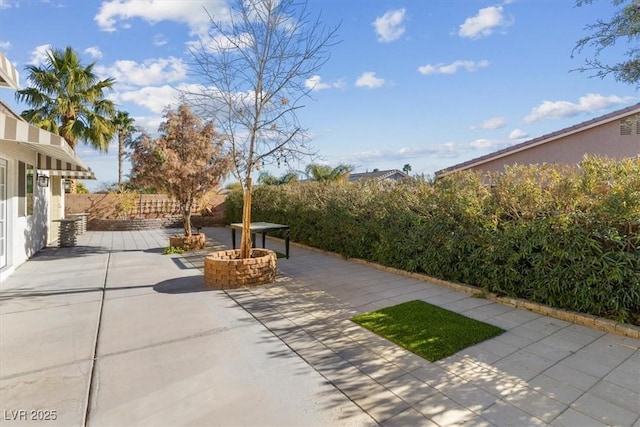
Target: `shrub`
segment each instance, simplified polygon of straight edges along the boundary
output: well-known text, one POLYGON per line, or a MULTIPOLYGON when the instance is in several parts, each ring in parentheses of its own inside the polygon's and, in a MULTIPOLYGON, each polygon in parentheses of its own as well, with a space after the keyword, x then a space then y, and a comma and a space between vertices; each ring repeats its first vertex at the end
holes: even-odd
MULTIPOLYGON (((526 299, 560 308, 604 316, 625 322, 640 323, 640 157, 620 161, 586 156, 577 168, 554 165, 511 166, 504 173, 485 176, 474 172, 465 172, 445 177, 434 184, 422 181, 411 181, 400 183, 365 182, 351 183, 319 183, 309 182, 280 186, 261 186, 253 189, 253 220, 290 224, 292 240, 351 257, 361 258, 408 271, 425 273, 435 277, 482 287, 484 291, 526 299)), ((226 215, 229 222, 241 222, 242 195, 233 191, 226 200, 226 215)))

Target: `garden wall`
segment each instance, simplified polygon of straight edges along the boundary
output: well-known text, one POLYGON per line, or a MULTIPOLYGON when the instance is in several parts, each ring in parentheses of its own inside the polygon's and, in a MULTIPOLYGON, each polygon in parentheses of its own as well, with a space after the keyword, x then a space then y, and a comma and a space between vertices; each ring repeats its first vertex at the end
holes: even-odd
MULTIPOLYGON (((100 194, 65 194, 65 216, 80 213, 88 213, 88 230, 114 231, 148 229, 174 227, 182 227, 182 221, 177 202, 164 194, 140 194, 131 192, 118 194, 114 193, 100 194)), ((192 224, 197 227, 214 226, 224 225, 224 206, 226 195, 211 194, 207 196, 193 209, 192 224)))

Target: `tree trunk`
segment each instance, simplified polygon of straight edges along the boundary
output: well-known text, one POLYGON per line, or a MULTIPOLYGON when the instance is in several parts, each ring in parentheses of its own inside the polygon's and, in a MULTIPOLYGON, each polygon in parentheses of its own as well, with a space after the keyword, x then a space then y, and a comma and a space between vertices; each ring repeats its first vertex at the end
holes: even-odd
POLYGON ((192 232, 191 227, 191 206, 190 204, 186 204, 183 208, 183 226, 185 234, 185 236, 191 236, 192 232))
POLYGON ((241 241, 240 252, 240 258, 245 259, 251 257, 251 247, 252 247, 250 226, 251 220, 251 189, 252 187, 251 178, 248 178, 243 197, 243 218, 242 220, 243 224, 241 241))
POLYGON ((122 186, 122 175, 123 167, 124 147, 124 138, 120 135, 118 135, 118 187, 122 186))

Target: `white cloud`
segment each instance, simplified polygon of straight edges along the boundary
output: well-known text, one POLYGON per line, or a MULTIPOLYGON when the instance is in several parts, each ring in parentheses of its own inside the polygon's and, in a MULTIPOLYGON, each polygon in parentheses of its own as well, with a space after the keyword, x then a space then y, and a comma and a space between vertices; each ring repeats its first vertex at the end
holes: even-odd
POLYGON ((351 164, 370 163, 374 163, 382 161, 398 161, 428 157, 457 157, 456 148, 454 144, 448 143, 434 146, 414 147, 406 147, 395 150, 377 150, 358 152, 338 158, 339 161, 351 164))
POLYGON ((167 44, 167 38, 162 34, 156 34, 153 39, 153 42, 154 46, 162 46, 166 44, 167 44))
POLYGON ((157 114, 161 114, 166 107, 171 106, 176 107, 180 93, 180 89, 166 85, 157 87, 146 87, 136 90, 120 92, 115 95, 114 100, 117 104, 131 103, 145 108, 157 114))
POLYGON ((355 85, 358 87, 375 88, 381 87, 386 83, 385 79, 376 77, 374 72, 364 72, 356 81, 355 85))
POLYGON ((160 125, 164 120, 163 116, 158 115, 156 116, 134 116, 134 120, 135 120, 134 124, 135 126, 145 130, 147 132, 152 136, 156 134, 160 125))
POLYGON ((399 39, 405 31, 404 22, 406 9, 402 8, 402 9, 391 10, 379 17, 372 23, 378 36, 378 41, 383 42, 390 42, 399 39))
POLYGON ((93 46, 86 49, 85 49, 84 53, 88 55, 92 58, 94 59, 98 59, 102 58, 102 53, 98 47, 94 46, 93 46))
POLYGON ((485 60, 479 61, 478 62, 467 60, 457 60, 450 64, 441 64, 433 65, 429 64, 419 67, 418 70, 422 75, 439 74, 453 74, 462 68, 469 72, 473 72, 481 68, 485 68, 489 66, 489 61, 485 60))
POLYGON ((517 129, 513 129, 509 134, 509 139, 520 139, 525 138, 529 136, 528 133, 523 130, 516 128, 517 129))
POLYGON ((473 141, 459 144, 458 146, 461 150, 465 151, 470 150, 479 150, 487 152, 491 152, 510 146, 514 145, 517 141, 501 139, 478 139, 473 141))
POLYGON ((551 101, 545 100, 538 106, 533 108, 530 114, 524 118, 524 123, 531 123, 545 119, 559 119, 578 115, 582 113, 592 113, 617 105, 624 105, 633 102, 636 98, 633 97, 606 96, 591 93, 579 98, 577 103, 573 103, 568 101, 551 101))
POLYGON ((506 121, 504 117, 492 117, 482 122, 478 127, 482 129, 495 130, 503 127, 506 126, 506 121))
POLYGON ((484 139, 478 139, 468 143, 468 147, 475 149, 484 149, 491 148, 495 146, 495 142, 494 140, 484 139))
POLYGON ((18 6, 18 2, 14 0, 15 1, 7 0, 0 0, 0 10, 3 9, 7 9, 11 8, 15 5, 16 6, 18 6))
POLYGON ((319 75, 315 75, 305 81, 305 87, 313 91, 319 91, 325 89, 336 88, 340 88, 344 87, 344 83, 342 80, 334 81, 336 82, 326 83, 321 81, 321 77, 319 75))
POLYGON ((491 35, 496 28, 507 27, 513 23, 513 19, 506 19, 504 15, 504 11, 502 6, 491 6, 479 10, 477 15, 466 19, 464 23, 459 26, 458 36, 462 37, 475 39, 491 35))
POLYGON ((109 68, 97 66, 96 71, 103 75, 108 75, 116 79, 119 84, 126 84, 138 86, 151 86, 169 82, 184 80, 187 72, 187 67, 182 60, 174 57, 167 58, 150 59, 140 63, 130 60, 121 60, 117 61, 109 68))
POLYGON ((198 40, 194 40, 187 42, 187 48, 199 51, 202 47, 206 52, 213 53, 221 53, 230 50, 235 50, 237 45, 242 48, 251 46, 255 44, 252 39, 252 36, 248 33, 243 33, 233 38, 218 33, 212 37, 209 33, 200 35, 198 40))
POLYGON ((38 66, 44 63, 48 58, 48 52, 52 49, 51 45, 47 44, 45 45, 41 45, 36 47, 31 53, 31 58, 28 62, 29 65, 33 65, 38 66))
POLYGON ((205 34, 209 27, 210 21, 205 9, 218 19, 226 19, 229 13, 224 0, 176 1, 153 0, 149 1, 129 0, 109 0, 102 2, 100 9, 94 18, 101 30, 111 32, 116 31, 118 23, 122 29, 130 25, 130 20, 137 18, 144 20, 152 24, 166 20, 184 23, 188 25, 192 34, 205 34))
POLYGON ((10 49, 12 47, 11 42, 7 41, 0 41, 0 50, 6 51, 10 49))

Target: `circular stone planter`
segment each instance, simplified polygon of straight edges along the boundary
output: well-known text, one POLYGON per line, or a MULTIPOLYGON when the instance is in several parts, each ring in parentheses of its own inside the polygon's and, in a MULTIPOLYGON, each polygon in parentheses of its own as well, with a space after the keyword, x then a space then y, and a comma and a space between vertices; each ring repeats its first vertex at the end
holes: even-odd
POLYGON ((206 285, 218 289, 234 289, 246 287, 251 287, 273 282, 276 276, 276 254, 273 250, 254 248, 252 251, 252 257, 245 259, 239 259, 239 249, 213 252, 206 255, 204 262, 204 276, 206 285))
POLYGON ((182 248, 187 251, 192 250, 197 250, 201 249, 205 247, 205 233, 195 233, 190 236, 178 235, 170 236, 170 247, 182 248))

